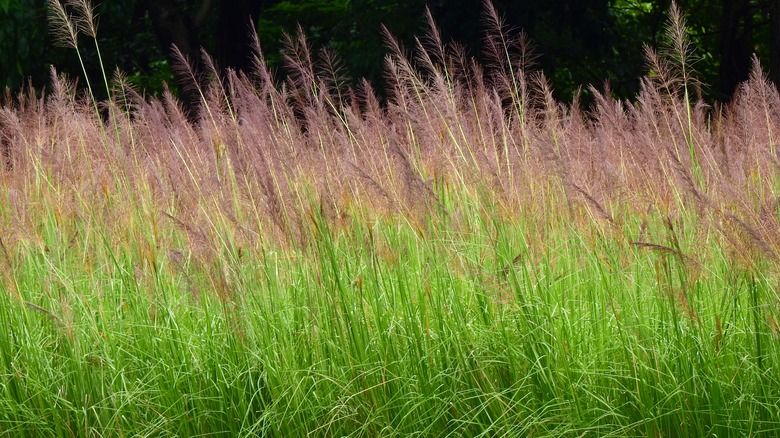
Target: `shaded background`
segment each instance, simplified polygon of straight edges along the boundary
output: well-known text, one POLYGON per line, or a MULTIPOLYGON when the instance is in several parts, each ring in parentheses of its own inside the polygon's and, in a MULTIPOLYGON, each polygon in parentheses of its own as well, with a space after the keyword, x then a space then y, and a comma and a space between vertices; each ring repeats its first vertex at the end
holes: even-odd
MULTIPOLYGON (((170 68, 169 47, 173 43, 192 59, 197 59, 201 46, 214 56, 219 67, 248 68, 247 34, 251 22, 256 27, 270 64, 282 74, 280 51, 283 32, 294 33, 300 23, 314 51, 327 46, 341 57, 345 74, 352 79, 366 77, 381 91, 386 49, 380 26, 384 25, 410 49, 415 36, 425 34, 424 8, 428 5, 446 40, 463 43, 471 55, 480 58, 484 35, 482 0, 209 0, 105 0, 95 8, 99 16, 99 42, 107 70, 117 67, 128 75, 132 83, 149 95, 161 92, 163 82, 177 83, 170 68)), ((671 1, 601 0, 494 0, 494 4, 512 30, 524 30, 533 42, 537 67, 548 75, 559 99, 569 100, 580 86, 592 84, 601 89, 606 82, 617 97, 630 98, 637 92, 640 77, 645 71, 644 44, 657 49, 663 44, 666 19, 671 1)), ((753 53, 758 55, 765 70, 776 83, 780 77, 780 0, 681 0, 677 3, 688 19, 688 30, 699 59, 695 67, 707 99, 727 100, 737 84, 748 77, 753 53)), ((40 92, 49 81, 49 65, 77 79, 82 74, 74 51, 55 47, 47 25, 47 2, 43 0, 0 0, 0 84, 14 93, 28 83, 40 92)), ((89 74, 97 79, 100 69, 91 42, 85 39, 81 45, 89 74)))

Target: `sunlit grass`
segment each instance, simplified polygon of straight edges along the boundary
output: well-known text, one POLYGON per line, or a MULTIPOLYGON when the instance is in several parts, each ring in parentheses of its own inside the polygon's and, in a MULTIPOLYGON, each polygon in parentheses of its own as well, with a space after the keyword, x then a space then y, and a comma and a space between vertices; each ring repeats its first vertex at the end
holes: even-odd
POLYGON ((687 235, 698 227, 693 215, 680 216, 673 225, 657 215, 648 215, 647 240, 678 239, 680 248, 631 245, 642 224, 637 220, 617 232, 598 222, 583 221, 584 210, 562 211, 547 229, 529 229, 532 218, 495 214, 490 202, 452 190, 446 195, 459 200, 417 225, 401 218, 369 219, 358 209, 348 211, 350 225, 336 230, 324 217, 312 216, 310 246, 296 250, 268 246, 252 249, 224 249, 207 264, 175 245, 187 239, 171 220, 153 231, 132 209, 117 231, 89 218, 63 217, 41 205, 30 222, 40 224, 7 255, 1 319, 6 331, 0 346, 3 363, 1 423, 9 435, 87 436, 92 433, 187 435, 220 432, 229 435, 318 435, 495 434, 702 435, 775 430, 778 406, 777 296, 765 269, 735 270, 716 239, 704 247, 687 235))
POLYGON ((526 42, 507 37, 495 11, 487 9, 494 36, 488 43, 497 68, 485 73, 455 48, 438 46, 434 26, 430 46, 418 48, 416 65, 398 47, 388 60, 389 100, 381 106, 368 85, 336 91, 337 71, 316 75, 301 42, 290 42, 291 79, 278 88, 259 53, 253 79, 232 74, 204 89, 199 124, 189 124, 172 97, 148 102, 118 81, 113 103, 80 98, 66 79, 54 76, 51 97, 20 96, 0 110, 0 433, 4 436, 693 436, 776 435, 780 426, 780 337, 778 175, 777 139, 780 99, 757 66, 730 106, 713 109, 691 98, 689 69, 678 80, 674 68, 650 52, 656 70, 632 105, 598 92, 590 112, 555 102, 544 78, 527 71, 526 42))

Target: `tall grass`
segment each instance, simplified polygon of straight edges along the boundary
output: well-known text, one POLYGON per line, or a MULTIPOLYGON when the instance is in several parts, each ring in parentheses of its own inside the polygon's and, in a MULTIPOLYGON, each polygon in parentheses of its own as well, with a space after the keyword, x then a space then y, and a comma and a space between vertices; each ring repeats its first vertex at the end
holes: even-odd
POLYGON ((555 101, 544 77, 529 67, 525 40, 510 37, 493 7, 487 4, 488 49, 496 61, 488 68, 478 65, 457 46, 443 45, 434 26, 410 55, 390 38, 388 102, 382 105, 369 84, 345 88, 330 54, 315 62, 302 37, 288 41, 289 80, 277 86, 258 48, 253 75, 210 73, 214 81, 202 88, 201 123, 190 125, 173 97, 145 100, 119 80, 106 118, 64 78, 54 75, 46 98, 27 92, 5 102, 0 113, 2 156, 0 203, 0 430, 6 436, 304 436, 583 436, 689 436, 776 435, 780 424, 780 299, 778 295, 780 163, 776 152, 780 98, 758 65, 729 105, 714 108, 692 98, 688 65, 649 52, 653 69, 635 103, 618 101, 594 88, 597 103, 587 110, 555 101))

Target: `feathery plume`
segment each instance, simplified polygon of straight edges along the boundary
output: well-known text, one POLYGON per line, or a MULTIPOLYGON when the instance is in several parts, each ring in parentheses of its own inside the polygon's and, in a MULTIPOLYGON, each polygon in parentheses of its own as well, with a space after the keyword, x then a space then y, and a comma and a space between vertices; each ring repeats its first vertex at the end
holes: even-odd
POLYGON ((78 49, 78 30, 73 18, 65 9, 64 5, 58 0, 48 0, 48 16, 50 28, 56 45, 67 48, 78 49))
POLYGON ((94 12, 95 9, 92 5, 90 0, 67 0, 67 5, 74 9, 76 13, 72 18, 77 30, 92 38, 97 38, 97 28, 96 15, 94 12))

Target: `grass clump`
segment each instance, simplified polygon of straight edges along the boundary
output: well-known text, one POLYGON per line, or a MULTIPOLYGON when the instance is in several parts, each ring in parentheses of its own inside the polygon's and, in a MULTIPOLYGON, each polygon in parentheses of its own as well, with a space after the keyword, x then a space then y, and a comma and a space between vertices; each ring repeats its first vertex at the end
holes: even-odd
POLYGON ((253 76, 230 74, 202 89, 201 123, 190 125, 174 99, 148 100, 121 86, 103 117, 62 78, 54 76, 50 96, 21 95, 0 111, 3 159, 0 202, 0 430, 8 436, 201 436, 345 436, 627 436, 776 435, 780 408, 778 260, 778 160, 775 149, 780 99, 757 65, 730 105, 717 109, 693 100, 687 86, 676 88, 674 65, 651 57, 659 75, 648 77, 636 103, 621 102, 595 90, 596 104, 589 112, 553 101, 545 80, 514 54, 526 49, 506 35, 496 12, 488 8, 494 68, 483 70, 454 46, 442 45, 434 28, 411 60, 399 46, 387 60, 390 99, 382 106, 369 85, 345 88, 336 71, 313 64, 303 40, 289 42, 290 81, 278 88, 258 51, 253 76))

